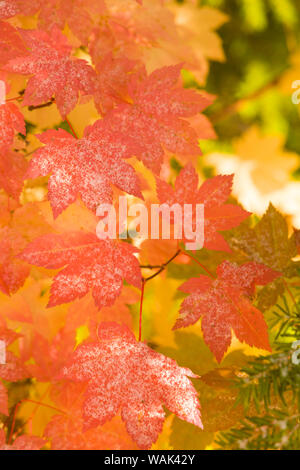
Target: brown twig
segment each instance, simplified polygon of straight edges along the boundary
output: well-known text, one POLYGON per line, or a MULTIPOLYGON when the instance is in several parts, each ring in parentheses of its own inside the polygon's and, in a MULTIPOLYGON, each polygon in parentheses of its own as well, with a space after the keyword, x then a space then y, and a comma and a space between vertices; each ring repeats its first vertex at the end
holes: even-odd
POLYGON ((44 103, 40 105, 35 105, 37 106, 32 105, 28 106, 28 110, 31 111, 38 109, 39 109, 51 106, 55 101, 55 99, 54 98, 50 98, 52 99, 48 102, 44 103))
POLYGON ((145 283, 146 282, 154 278, 162 272, 182 251, 179 249, 168 261, 159 266, 152 266, 149 268, 147 266, 143 266, 142 264, 141 268, 143 267, 148 269, 158 269, 158 271, 152 275, 146 278, 144 278, 145 283))

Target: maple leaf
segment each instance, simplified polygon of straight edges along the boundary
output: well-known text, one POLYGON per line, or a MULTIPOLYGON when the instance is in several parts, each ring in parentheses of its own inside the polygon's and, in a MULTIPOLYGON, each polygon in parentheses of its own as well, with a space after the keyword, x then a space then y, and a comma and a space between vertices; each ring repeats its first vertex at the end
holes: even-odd
POLYGON ((31 375, 35 377, 38 381, 45 382, 51 381, 62 367, 68 355, 74 350, 75 344, 75 337, 74 332, 67 332, 61 329, 51 341, 47 341, 44 337, 37 332, 35 332, 31 347, 31 358, 36 362, 33 364, 28 364, 27 368, 31 375))
POLYGON ((45 440, 42 438, 36 436, 22 435, 16 438, 12 445, 6 444, 6 439, 4 430, 0 429, 0 451, 11 450, 38 450, 45 445, 45 440))
POLYGON ((140 298, 140 294, 134 289, 128 286, 124 286, 121 294, 116 300, 112 306, 103 307, 100 312, 95 303, 91 294, 87 294, 84 298, 76 300, 70 304, 65 323, 65 329, 75 333, 80 326, 88 325, 91 339, 97 339, 97 334, 98 324, 102 321, 110 321, 121 322, 125 324, 130 328, 132 327, 132 314, 127 306, 139 302, 140 298))
MULTIPOLYGON (((17 30, 13 26, 6 22, 0 20, 0 66, 1 68, 10 60, 26 52, 25 46, 17 30)), ((1 5, 0 7, 0 13, 1 11, 1 5)))
POLYGON ((17 257, 31 240, 51 230, 51 227, 45 222, 38 209, 34 204, 28 204, 15 210, 10 216, 9 224, 2 227, 0 225, 0 291, 8 295, 16 292, 23 284, 30 271, 29 265, 17 257))
POLYGON ((0 105, 0 139, 2 148, 10 146, 13 142, 15 131, 24 135, 25 136, 26 134, 24 118, 14 103, 7 103, 0 105))
POLYGON ((196 155, 200 153, 196 133, 185 118, 195 115, 212 103, 206 96, 191 90, 187 90, 178 85, 182 63, 176 66, 164 67, 155 71, 141 81, 141 74, 134 74, 128 88, 132 104, 127 103, 121 104, 114 110, 107 114, 110 126, 131 141, 133 146, 133 154, 140 158, 152 171, 159 173, 165 149, 176 154, 196 155))
POLYGON ((195 210, 196 204, 204 204, 204 247, 211 250, 231 251, 227 243, 219 232, 227 230, 240 224, 250 214, 237 205, 229 204, 224 204, 230 195, 233 179, 233 175, 219 175, 213 178, 206 180, 198 189, 199 178, 193 166, 189 163, 179 174, 176 179, 174 188, 163 180, 156 179, 158 197, 161 203, 167 203, 170 207, 174 204, 180 204, 182 208, 186 204, 191 204, 193 209, 193 216, 195 217, 195 210))
POLYGON ((243 224, 228 233, 228 241, 233 250, 245 257, 254 261, 265 264, 274 270, 278 270, 284 272, 289 270, 295 264, 292 260, 297 254, 295 235, 289 236, 287 222, 280 212, 270 203, 267 211, 258 223, 253 227, 243 224))
POLYGON ((105 114, 116 105, 127 101, 129 93, 128 88, 129 84, 132 79, 132 74, 138 72, 141 67, 137 61, 130 60, 125 56, 120 56, 114 57, 112 52, 108 52, 96 65, 97 79, 93 96, 94 96, 95 105, 101 114, 105 114))
POLYGON ((17 333, 13 330, 6 328, 6 326, 0 326, 0 340, 5 342, 6 347, 13 343, 17 338, 21 337, 21 335, 17 333))
POLYGON ((193 324, 202 318, 202 329, 205 341, 215 356, 219 363, 231 344, 232 330, 240 341, 261 349, 271 350, 269 342, 267 325, 262 314, 250 301, 255 292, 255 285, 265 285, 282 275, 264 265, 252 262, 240 266, 225 260, 217 269, 217 280, 201 275, 197 278, 192 278, 183 284, 179 289, 190 294, 182 303, 179 317, 174 327, 175 329, 193 324))
POLYGON ((255 211, 260 211, 261 201, 264 201, 264 197, 284 188, 289 182, 292 171, 296 170, 298 166, 298 155, 295 153, 284 151, 284 140, 283 136, 269 135, 262 135, 257 127, 253 126, 240 138, 233 142, 234 155, 223 153, 214 153, 207 156, 208 162, 212 164, 221 172, 224 167, 229 165, 235 169, 237 176, 234 189, 236 194, 241 202, 246 201, 251 205, 255 211), (251 201, 247 201, 247 193, 253 189, 254 193, 258 193, 256 197, 252 196, 251 201))
POLYGON ((0 381, 0 413, 6 415, 7 417, 9 413, 8 410, 8 395, 6 387, 0 381))
POLYGON ((21 252, 26 244, 21 234, 15 230, 8 227, 2 227, 0 230, 0 290, 4 293, 8 295, 17 291, 23 284, 29 273, 29 266, 14 256, 21 252))
POLYGON ((83 201, 88 208, 94 211, 100 203, 112 203, 112 183, 120 189, 143 199, 140 189, 139 180, 133 168, 121 159, 130 155, 130 150, 124 141, 108 128, 103 119, 96 127, 89 128, 86 136, 81 139, 76 139, 67 132, 61 129, 57 131, 49 130, 38 137, 46 146, 36 151, 30 163, 27 174, 27 178, 35 178, 39 176, 45 176, 51 173, 48 186, 48 195, 53 211, 55 218, 69 205, 75 201, 79 193, 83 201))
POLYGON ((15 382, 29 377, 30 375, 20 359, 11 352, 6 350, 6 364, 0 364, 0 378, 1 378, 7 381, 15 382))
POLYGON ((119 416, 114 417, 111 421, 94 429, 83 431, 84 420, 82 414, 82 407, 84 400, 84 392, 86 388, 86 384, 69 382, 65 381, 62 385, 53 387, 51 393, 51 398, 57 405, 61 409, 65 411, 65 414, 55 415, 50 420, 45 429, 44 436, 51 439, 51 449, 60 450, 104 450, 108 449, 115 450, 137 450, 137 447, 128 434, 124 424, 119 416))
POLYGON ((216 9, 204 6, 204 8, 192 1, 182 3, 172 2, 170 6, 171 10, 174 14, 174 21, 178 28, 178 34, 179 38, 174 45, 174 53, 181 53, 183 58, 187 64, 187 68, 192 71, 199 83, 204 83, 209 69, 209 60, 224 62, 225 58, 221 40, 215 31, 228 21, 228 16, 216 9), (176 52, 176 45, 178 48, 176 52))
POLYGON ((157 438, 162 429, 165 414, 161 403, 181 418, 202 428, 196 391, 187 377, 197 377, 188 369, 179 367, 176 362, 152 350, 145 343, 137 342, 134 336, 126 326, 113 323, 101 323, 98 332, 99 341, 95 343, 88 343, 80 345, 72 355, 61 373, 64 377, 76 382, 89 382, 83 407, 86 429, 92 428, 109 420, 121 409, 121 415, 126 424, 128 433, 141 449, 148 449, 157 438))
MULTIPOLYGON (((292 260, 297 255, 296 238, 295 233, 289 236, 287 223, 284 217, 270 204, 267 211, 258 223, 253 227, 249 225, 246 221, 236 228, 226 233, 225 236, 238 262, 253 261, 264 264, 275 270, 282 272, 284 277, 290 278, 298 275, 299 262, 292 260)), ((259 308, 265 310, 276 303, 278 296, 283 293, 285 289, 284 280, 279 278, 272 283, 262 289, 259 295, 259 308)))
POLYGON ((62 30, 64 29, 66 22, 73 33, 80 39, 83 44, 87 44, 90 35, 94 27, 97 23, 97 14, 104 14, 106 10, 104 0, 44 0, 41 5, 38 18, 38 27, 41 29, 51 30, 55 26, 62 30))
POLYGON ((66 38, 55 26, 49 33, 37 30, 19 30, 20 34, 29 50, 26 54, 10 60, 4 68, 7 71, 27 75, 32 75, 28 82, 25 93, 23 103, 24 106, 32 105, 36 106, 48 102, 55 94, 55 101, 63 119, 76 105, 78 100, 79 92, 85 95, 92 94, 94 89, 95 72, 90 65, 84 60, 73 57, 70 57, 71 48, 68 43, 66 38))
POLYGON ((138 250, 126 243, 120 243, 109 240, 99 240, 95 233, 75 232, 60 234, 47 234, 35 240, 25 248, 20 258, 34 265, 54 269, 66 267, 55 276, 51 291, 51 295, 48 307, 72 301, 85 295, 92 289, 93 297, 98 308, 112 305, 121 292, 123 279, 137 287, 141 286, 141 275, 138 261, 134 254, 138 250))
POLYGON ((30 15, 34 13, 38 9, 40 2, 40 0, 35 1, 31 2, 27 0, 2 0, 0 4, 0 19, 7 19, 19 14, 30 15))
POLYGON ((25 177, 25 174, 27 170, 28 164, 24 157, 18 153, 10 150, 6 148, 0 148, 0 188, 2 188, 10 195, 16 199, 18 199, 20 195, 22 190, 25 177))

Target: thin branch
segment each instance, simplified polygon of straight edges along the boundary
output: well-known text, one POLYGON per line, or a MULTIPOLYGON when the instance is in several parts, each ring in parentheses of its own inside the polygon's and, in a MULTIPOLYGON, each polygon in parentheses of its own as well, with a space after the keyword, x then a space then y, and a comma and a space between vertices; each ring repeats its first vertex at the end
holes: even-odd
MULTIPOLYGON (((145 281, 146 282, 154 278, 158 275, 163 271, 164 271, 167 266, 181 253, 181 249, 178 249, 176 253, 166 262, 159 266, 155 267, 156 266, 149 268, 152 269, 158 269, 158 271, 152 275, 144 279, 145 281)), ((142 265, 141 267, 143 267, 142 265)))
POLYGON ((242 98, 234 102, 213 114, 209 116, 209 120, 214 124, 218 123, 232 114, 239 111, 239 108, 244 104, 254 99, 258 98, 266 92, 273 88, 278 82, 280 77, 276 77, 273 81, 265 85, 248 96, 249 97, 242 98))
POLYGON ((206 271, 207 274, 211 277, 215 279, 217 277, 215 276, 200 262, 194 257, 185 251, 183 249, 182 253, 184 254, 194 261, 199 265, 200 265, 203 270, 206 271))
POLYGON ((140 304, 139 321, 139 341, 141 341, 142 333, 142 312, 143 304, 144 294, 145 280, 146 279, 142 278, 142 282, 141 295, 140 304))
POLYGON ((143 269, 159 269, 163 266, 161 265, 140 265, 140 268, 143 269))
POLYGON ((28 106, 28 110, 31 111, 38 109, 39 109, 51 106, 55 101, 55 99, 54 98, 50 98, 52 99, 48 102, 38 105, 35 106, 33 105, 28 106))

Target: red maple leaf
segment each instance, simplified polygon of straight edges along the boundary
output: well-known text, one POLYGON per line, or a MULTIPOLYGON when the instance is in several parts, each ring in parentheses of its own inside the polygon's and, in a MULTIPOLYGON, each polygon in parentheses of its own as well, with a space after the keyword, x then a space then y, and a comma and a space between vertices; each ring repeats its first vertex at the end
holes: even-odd
POLYGON ((36 436, 22 435, 16 438, 12 445, 6 444, 6 440, 5 433, 3 429, 1 429, 0 432, 0 449, 1 451, 6 450, 38 450, 45 445, 45 440, 41 438, 36 436))
POLYGON ((6 347, 13 343, 15 340, 22 336, 18 333, 17 333, 13 330, 9 329, 5 326, 0 326, 0 340, 4 342, 6 346, 6 347))
POLYGON ((121 159, 130 155, 130 150, 124 141, 108 128, 101 119, 96 132, 94 127, 88 129, 88 135, 81 139, 76 139, 67 132, 61 129, 57 131, 49 130, 38 137, 46 146, 36 151, 30 163, 27 175, 28 179, 51 174, 48 185, 48 197, 51 203, 55 218, 69 205, 75 201, 78 194, 89 209, 95 211, 98 205, 102 203, 112 203, 112 183, 120 189, 141 198, 140 185, 139 180, 133 168, 121 159))
POLYGON ((86 383, 77 383, 65 381, 59 383, 52 387, 51 398, 59 408, 65 411, 65 414, 54 415, 46 426, 44 436, 51 439, 51 449, 58 450, 129 450, 138 450, 137 446, 130 437, 127 432, 124 424, 119 415, 103 425, 83 432, 84 420, 82 413, 82 407, 84 400, 84 394, 86 387, 86 383))
POLYGON ((6 350, 6 364, 0 364, 0 378, 1 378, 7 381, 15 382, 29 377, 30 375, 20 359, 11 352, 6 350))
POLYGON ((96 65, 97 77, 94 94, 94 100, 97 108, 101 114, 105 114, 114 107, 114 106, 127 101, 129 96, 129 91, 128 89, 133 73, 138 73, 141 69, 139 62, 130 60, 124 55, 114 57, 112 52, 108 52, 96 65))
MULTIPOLYGON (((233 180, 233 175, 219 175, 213 178, 206 180, 198 189, 199 179, 197 173, 192 165, 188 164, 179 174, 176 179, 174 188, 169 184, 157 178, 156 180, 158 197, 161 203, 165 203, 171 206, 177 203, 183 208, 185 204, 191 204, 194 218, 196 213, 196 204, 204 204, 204 247, 211 250, 231 251, 227 243, 219 232, 230 229, 240 224, 240 223, 251 214, 237 205, 229 204, 225 204, 230 194, 233 180)), ((195 221, 193 217, 193 224, 195 221)))
POLYGON ((5 148, 0 148, 0 188, 2 188, 10 195, 16 199, 18 199, 22 190, 25 177, 25 174, 27 170, 28 164, 23 155, 5 148))
POLYGON ((99 342, 81 344, 70 358, 62 373, 64 377, 77 382, 89 381, 83 408, 86 429, 98 426, 113 418, 121 408, 121 415, 126 424, 128 433, 141 449, 148 449, 157 438, 161 431, 165 415, 162 404, 182 419, 202 428, 197 393, 188 377, 197 377, 189 369, 179 367, 175 361, 152 350, 145 343, 137 342, 134 336, 126 326, 113 323, 101 323, 98 332, 99 342))
MULTIPOLYGON (((26 49, 24 44, 17 30, 13 26, 6 22, 0 20, 0 67, 2 67, 10 60, 25 53, 26 49)), ((1 11, 1 5, 0 7, 0 13, 1 11)))
POLYGON ((2 227, 0 230, 0 291, 8 295, 17 291, 23 284, 29 273, 29 268, 27 264, 16 258, 16 254, 20 253, 24 248, 26 241, 24 244, 24 239, 21 234, 17 231, 8 227, 2 227))
POLYGON ((7 416, 8 414, 8 395, 6 387, 0 381, 0 413, 1 413, 7 416))
POLYGON ((15 210, 13 214, 9 214, 9 225, 0 226, 0 291, 8 295, 16 292, 23 284, 30 271, 29 265, 17 257, 31 240, 51 230, 51 228, 45 221, 41 215, 37 206, 33 203, 29 203, 15 210))
POLYGON ((85 95, 92 94, 94 89, 95 73, 91 66, 86 61, 74 57, 70 57, 71 48, 68 43, 66 38, 56 26, 49 33, 37 30, 18 30, 29 50, 26 54, 11 60, 4 68, 7 71, 27 75, 32 75, 28 82, 25 93, 23 103, 25 105, 39 105, 49 101, 54 96, 58 108, 63 118, 76 106, 78 100, 79 92, 85 95))
POLYGON ((40 4, 40 0, 31 1, 29 0, 2 0, 0 3, 0 19, 5 19, 10 18, 18 14, 29 15, 33 14, 38 8, 40 4))
POLYGON ((51 30, 54 25, 63 30, 66 23, 67 23, 72 32, 80 39, 83 44, 88 44, 88 40, 91 33, 99 18, 99 14, 104 14, 106 11, 104 0, 43 0, 39 13, 38 26, 41 29, 51 30))
POLYGON ((67 334, 62 328, 50 342, 36 331, 32 341, 30 353, 31 353, 31 357, 35 363, 31 363, 26 366, 31 375, 41 382, 49 382, 55 377, 65 362, 67 356, 74 350, 75 344, 75 336, 74 332, 67 334))
POLYGON ((23 115, 20 112, 15 104, 11 102, 0 105, 0 140, 2 148, 11 146, 13 142, 15 131, 24 135, 26 135, 25 124, 23 115))
POLYGON ((85 295, 91 290, 96 304, 99 308, 112 305, 121 292, 124 279, 138 288, 141 284, 141 274, 138 261, 134 254, 137 250, 129 244, 108 240, 99 240, 95 234, 82 232, 70 232, 59 235, 55 234, 47 234, 35 240, 27 246, 20 257, 31 264, 52 269, 66 267, 55 276, 51 291, 51 295, 48 307, 72 301, 85 295))
POLYGON ((180 288, 183 292, 191 294, 182 302, 179 317, 173 329, 189 326, 195 323, 202 317, 201 325, 204 339, 219 363, 231 343, 232 335, 231 330, 233 330, 236 336, 241 342, 245 342, 249 345, 271 351, 268 336, 268 329, 263 314, 250 302, 254 294, 256 285, 267 285, 282 274, 258 263, 250 262, 240 266, 225 260, 217 269, 218 278, 214 280, 202 274, 197 278, 192 278, 183 284, 180 288))
POLYGON ((121 104, 114 110, 107 114, 111 127, 128 138, 132 143, 134 150, 133 154, 139 158, 152 170, 157 173, 159 172, 164 154, 164 149, 177 154, 196 155, 201 153, 198 144, 198 136, 185 118, 195 115, 211 104, 211 100, 204 95, 191 90, 184 89, 179 83, 181 64, 174 66, 164 67, 155 71, 147 77, 145 73, 133 74, 131 82, 128 87, 130 98, 130 103, 121 104))

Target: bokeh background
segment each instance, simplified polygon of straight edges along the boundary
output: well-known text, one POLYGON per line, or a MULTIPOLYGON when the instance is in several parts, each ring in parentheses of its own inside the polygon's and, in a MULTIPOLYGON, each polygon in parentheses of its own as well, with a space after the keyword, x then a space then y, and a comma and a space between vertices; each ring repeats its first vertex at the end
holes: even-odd
MULTIPOLYGON (((297 90, 292 88, 292 84, 300 78, 300 2, 296 0, 203 0, 198 2, 188 1, 178 1, 176 7, 178 18, 199 35, 199 47, 206 47, 209 60, 209 67, 204 86, 207 91, 217 96, 215 103, 209 109, 207 114, 213 124, 217 136, 216 140, 204 141, 200 144, 206 158, 200 160, 200 164, 206 176, 217 173, 235 173, 234 194, 246 209, 260 215, 264 213, 270 201, 280 210, 290 217, 290 222, 300 228, 300 105, 292 103, 292 95, 297 90), (208 35, 204 39, 202 18, 208 8, 216 8, 215 15, 210 11, 212 25, 213 21, 218 30, 218 35, 222 43, 223 52, 217 38, 213 38, 208 35), (199 16, 190 12, 197 6, 199 16)), ((186 73, 186 83, 192 84, 194 79, 186 73)))

